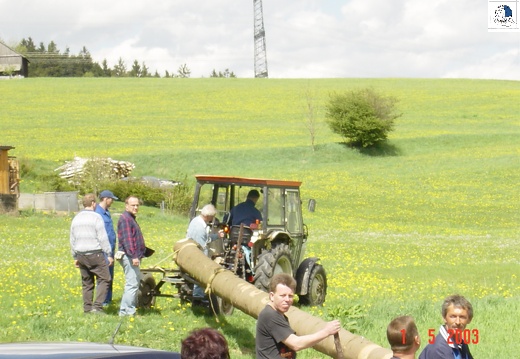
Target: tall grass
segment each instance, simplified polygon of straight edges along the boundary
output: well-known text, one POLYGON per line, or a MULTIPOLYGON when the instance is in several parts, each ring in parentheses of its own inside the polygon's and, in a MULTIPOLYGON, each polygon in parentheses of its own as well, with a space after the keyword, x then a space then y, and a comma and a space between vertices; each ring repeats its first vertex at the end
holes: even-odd
MULTIPOLYGON (((104 156, 136 163, 135 174, 170 178, 201 173, 303 180, 304 205, 309 198, 317 199, 317 212, 304 214, 311 233, 306 255, 320 256, 329 276, 329 293, 325 307, 306 309, 324 318, 352 307, 362 312, 351 329, 385 347, 385 326, 395 315, 410 314, 416 317, 423 343, 427 342, 429 329, 441 325, 440 307, 443 297, 459 291, 475 305, 475 317, 470 327, 480 330, 480 342, 471 349, 475 357, 516 357, 520 344, 510 335, 517 332, 520 297, 520 250, 518 245, 520 156, 519 83, 510 81, 363 79, 308 80, 187 79, 29 79, 0 82, 0 143, 17 147, 9 153, 22 158, 38 170, 50 171, 75 156, 104 156), (403 114, 386 145, 362 152, 344 147, 323 123, 323 106, 331 92, 371 87, 400 99, 399 107, 403 114), (312 91, 320 120, 314 152, 305 123, 306 94, 312 91)), ((2 259, 0 338, 4 341, 33 340, 76 340, 107 341, 119 321, 116 304, 109 309, 113 316, 97 318, 81 316, 80 276, 72 264, 67 243, 71 216, 35 214, 0 217, 0 244, 4 251, 2 259)), ((213 318, 202 316, 173 299, 158 298, 156 308, 133 321, 125 321, 115 342, 175 350, 179 350, 180 339, 195 327, 210 325, 221 329, 231 344, 233 357, 253 358, 255 321, 239 312, 217 323, 213 318)), ((174 241, 184 237, 188 219, 168 216, 143 206, 139 220, 147 241, 158 252, 147 262, 151 265, 170 255, 174 241)), ((120 268, 116 267, 116 299, 121 295, 123 281, 120 268)), ((22 181, 22 191, 34 191, 38 177, 22 181)), ((319 353, 307 350, 301 358, 321 357, 319 353)), ((117 202, 114 212, 121 212, 122 204, 117 202)))

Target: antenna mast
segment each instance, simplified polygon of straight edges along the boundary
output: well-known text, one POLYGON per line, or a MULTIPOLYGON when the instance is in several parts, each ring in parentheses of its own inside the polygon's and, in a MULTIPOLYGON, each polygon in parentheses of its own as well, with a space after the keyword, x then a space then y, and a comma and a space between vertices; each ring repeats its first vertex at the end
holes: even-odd
POLYGON ((262 0, 253 0, 254 6, 254 62, 255 78, 267 78, 268 76, 267 64, 266 49, 265 32, 263 20, 262 0))

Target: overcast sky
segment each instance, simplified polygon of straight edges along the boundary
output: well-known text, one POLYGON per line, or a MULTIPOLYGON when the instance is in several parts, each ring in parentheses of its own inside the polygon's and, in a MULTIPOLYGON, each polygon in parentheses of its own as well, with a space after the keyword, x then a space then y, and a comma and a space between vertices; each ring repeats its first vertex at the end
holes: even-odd
MULTIPOLYGON (((269 78, 397 77, 520 79, 520 33, 488 33, 489 6, 486 0, 263 0, 263 9, 269 78)), ((208 77, 213 69, 223 71, 227 68, 241 78, 254 77, 253 0, 44 0, 0 0, 0 38, 10 46, 30 36, 37 45, 54 41, 62 52, 69 46, 71 53, 76 54, 85 46, 98 64, 106 59, 111 68, 122 57, 129 70, 134 60, 144 62, 153 73, 156 69, 162 77, 167 69, 172 74, 184 63, 192 72, 191 77, 208 77)), ((503 0, 516 10, 514 0, 503 0)))

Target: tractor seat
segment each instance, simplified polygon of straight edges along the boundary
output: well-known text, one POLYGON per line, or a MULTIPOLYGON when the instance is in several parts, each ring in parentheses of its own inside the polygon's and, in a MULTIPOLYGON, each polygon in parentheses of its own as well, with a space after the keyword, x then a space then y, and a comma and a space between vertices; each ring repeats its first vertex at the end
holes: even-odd
MULTIPOLYGON (((229 236, 232 245, 237 244, 239 239, 240 230, 240 226, 238 225, 234 225, 236 226, 231 226, 231 228, 229 236)), ((242 244, 247 245, 250 241, 253 234, 253 232, 251 228, 247 226, 243 226, 242 235, 242 244)))

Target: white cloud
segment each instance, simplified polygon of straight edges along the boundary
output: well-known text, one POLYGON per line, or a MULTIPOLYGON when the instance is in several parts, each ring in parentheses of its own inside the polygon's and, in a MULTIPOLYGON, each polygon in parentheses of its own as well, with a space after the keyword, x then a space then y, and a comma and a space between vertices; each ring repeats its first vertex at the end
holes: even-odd
POLYGON ((502 53, 498 53, 488 58, 483 59, 479 62, 459 69, 455 69, 447 72, 443 77, 450 78, 467 78, 490 79, 520 80, 520 50, 516 49, 513 49, 502 53))
MULTIPOLYGON (((487 3, 468 0, 431 0, 427 1, 397 0, 392 1, 368 0, 283 0, 263 0, 269 77, 479 77, 506 78, 520 80, 520 33, 487 33, 487 3)), ((185 62, 192 71, 192 77, 208 76, 213 69, 220 70, 229 69, 241 77, 253 77, 253 2, 241 0, 183 0, 156 2, 140 0, 127 1, 119 0, 106 1, 50 0, 44 2, 0 0, 0 38, 10 44, 31 36, 37 44, 54 41, 63 52, 68 46, 72 53, 78 53, 84 45, 100 64, 105 58, 112 67, 121 57, 129 68, 134 60, 145 62, 151 71, 158 70, 162 76, 165 70, 173 72, 185 62)))

